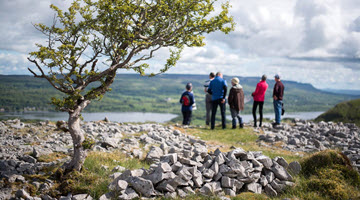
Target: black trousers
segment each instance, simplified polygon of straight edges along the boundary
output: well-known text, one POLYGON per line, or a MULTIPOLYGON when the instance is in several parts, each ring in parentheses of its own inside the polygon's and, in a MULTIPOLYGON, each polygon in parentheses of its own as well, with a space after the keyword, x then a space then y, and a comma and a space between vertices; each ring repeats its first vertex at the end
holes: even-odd
POLYGON ((218 106, 220 106, 221 116, 222 123, 222 127, 223 129, 226 128, 226 118, 225 114, 226 102, 225 103, 221 103, 222 99, 218 99, 213 101, 212 100, 212 105, 211 122, 211 129, 214 129, 215 125, 215 118, 218 106))
POLYGON ((183 125, 190 125, 191 120, 192 116, 192 112, 191 110, 189 111, 182 111, 183 117, 183 125))
POLYGON ((259 110, 260 118, 260 122, 259 120, 260 124, 259 123, 260 127, 262 125, 263 113, 263 108, 264 102, 256 101, 253 102, 253 107, 252 112, 254 120, 254 124, 255 126, 257 121, 256 114, 257 107, 259 104, 259 110))

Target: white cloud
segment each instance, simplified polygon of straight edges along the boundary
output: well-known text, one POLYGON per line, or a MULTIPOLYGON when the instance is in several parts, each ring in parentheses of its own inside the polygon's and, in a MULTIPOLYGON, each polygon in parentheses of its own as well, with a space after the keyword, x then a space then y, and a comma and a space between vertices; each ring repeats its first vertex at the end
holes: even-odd
MULTIPOLYGON (((265 73, 271 76, 276 73, 280 73, 284 79, 310 83, 320 88, 335 88, 360 89, 360 63, 360 6, 358 0, 278 0, 274 1, 264 0, 249 1, 245 0, 229 1, 232 5, 231 11, 236 23, 236 30, 228 35, 216 32, 206 36, 206 46, 199 48, 185 48, 177 67, 170 69, 167 73, 186 73, 207 74, 211 71, 221 71, 225 74, 237 76, 260 76, 265 73)), ((63 9, 72 1, 58 0, 13 0, 11 1, 0 1, 0 42, 0 74, 28 74, 26 68, 31 65, 26 59, 29 52, 34 50, 35 43, 46 40, 30 23, 42 22, 49 25, 52 21, 53 12, 49 7, 50 3, 54 3, 63 9)), ((167 48, 159 51, 149 63, 155 72, 162 68, 169 53, 167 48)))

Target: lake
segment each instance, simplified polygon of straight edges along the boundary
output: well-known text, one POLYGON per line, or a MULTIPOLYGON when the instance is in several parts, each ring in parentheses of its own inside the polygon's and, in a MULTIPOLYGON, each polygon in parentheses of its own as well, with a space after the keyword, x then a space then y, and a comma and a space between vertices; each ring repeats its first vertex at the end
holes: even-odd
MULTIPOLYGON (((325 113, 320 111, 321 112, 302 112, 290 113, 286 113, 280 118, 296 118, 305 120, 309 120, 314 119, 323 113, 325 113)), ((245 115, 240 115, 245 123, 249 123, 248 122, 253 120, 253 118, 252 114, 249 114, 245 115)), ((273 113, 265 113, 264 115, 263 113, 263 118, 269 118, 270 120, 274 120, 275 118, 275 114, 273 113)), ((227 119, 232 120, 231 115, 227 115, 227 119)), ((257 120, 259 120, 259 114, 257 111, 256 116, 257 114, 257 120)))
MULTIPOLYGON (((152 122, 163 123, 168 121, 178 116, 179 115, 167 113, 155 113, 133 112, 95 112, 93 113, 81 113, 85 121, 93 121, 104 120, 106 116, 110 121, 119 122, 152 122)), ((0 119, 5 119, 9 117, 13 117, 25 119, 35 119, 55 121, 62 120, 68 121, 68 113, 62 112, 53 112, 43 111, 41 112, 31 112, 3 113, 3 115, 0 115, 0 119)))
MULTIPOLYGON (((163 123, 169 121, 179 115, 167 113, 155 113, 133 112, 96 112, 94 113, 83 113, 82 115, 85 121, 94 121, 103 120, 106 116, 110 121, 119 122, 150 122, 163 123)), ((10 117, 14 118, 31 119, 35 119, 55 121, 62 120, 68 121, 68 114, 63 112, 53 112, 44 111, 40 112, 23 112, 3 113, 0 115, 0 119, 5 119, 10 117)), ((297 112, 295 113, 287 113, 281 118, 297 118, 306 120, 313 119, 324 112, 297 112)), ((252 115, 241 115, 245 124, 253 119, 252 115)), ((268 113, 264 114, 264 118, 274 119, 274 113, 268 113)), ((227 114, 227 118, 231 120, 231 116, 227 114)), ((216 114, 220 116, 220 111, 216 114)), ((257 112, 257 118, 259 118, 259 114, 257 112)))

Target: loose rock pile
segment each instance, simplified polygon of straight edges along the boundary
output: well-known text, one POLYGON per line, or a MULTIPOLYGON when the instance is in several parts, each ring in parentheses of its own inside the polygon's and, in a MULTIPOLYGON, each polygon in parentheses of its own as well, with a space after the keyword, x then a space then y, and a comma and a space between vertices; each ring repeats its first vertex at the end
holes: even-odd
MULTIPOLYGON (((233 196, 239 192, 248 191, 256 193, 264 193, 274 196, 281 192, 287 187, 293 185, 291 176, 287 170, 291 170, 295 174, 299 172, 301 166, 295 162, 289 164, 282 158, 269 159, 260 152, 246 152, 239 148, 226 153, 217 150, 213 153, 208 153, 208 146, 205 142, 194 137, 184 134, 170 126, 167 127, 155 124, 143 124, 139 125, 95 122, 81 124, 88 137, 94 139, 96 143, 93 150, 109 152, 115 150, 121 150, 129 156, 144 159, 152 164, 150 169, 126 170, 120 166, 114 169, 123 172, 115 172, 112 176, 114 181, 109 185, 110 193, 102 195, 101 199, 111 199, 111 197, 121 199, 132 199, 138 197, 147 197, 164 196, 173 197, 177 195, 183 196, 197 192, 207 195, 228 195, 233 196)), ((0 179, 10 183, 14 182, 32 184, 42 194, 38 197, 32 197, 23 189, 16 191, 14 199, 54 199, 46 194, 53 185, 53 181, 49 179, 44 181, 30 180, 25 179, 23 175, 30 174, 44 174, 40 171, 45 167, 53 166, 66 161, 70 157, 49 163, 39 161, 39 156, 49 154, 54 152, 71 153, 72 141, 69 134, 57 129, 55 125, 44 122, 33 124, 26 124, 16 120, 0 121, 0 179)), ((4 181, 0 181, 0 199, 9 199, 14 196, 12 189, 7 187, 4 181)), ((74 195, 70 194, 59 199, 92 199, 88 194, 74 195)))
POLYGON ((273 129, 270 123, 265 123, 263 127, 264 135, 259 136, 259 141, 263 141, 271 143, 280 142, 284 142, 283 148, 287 150, 294 151, 310 152, 317 151, 321 151, 327 149, 341 149, 344 154, 350 159, 353 165, 360 173, 360 129, 354 124, 346 123, 320 122, 318 123, 310 121, 300 120, 294 120, 295 125, 291 126, 287 124, 283 124, 273 129))
POLYGON ((288 164, 283 158, 279 157, 271 159, 260 152, 247 152, 240 148, 238 148, 230 152, 224 153, 217 150, 212 154, 208 154, 204 152, 199 152, 190 157, 181 156, 177 153, 170 153, 161 156, 159 162, 151 166, 150 170, 140 169, 131 171, 127 170, 122 173, 117 173, 113 174, 114 180, 108 188, 113 191, 104 195, 99 199, 104 200, 113 198, 122 199, 132 199, 141 196, 146 197, 163 196, 172 198, 177 196, 184 197, 197 191, 205 195, 227 195, 234 196, 238 193, 245 191, 257 193, 265 193, 271 196, 275 196, 283 191, 286 187, 293 186, 292 177, 288 172, 287 169, 291 170, 294 174, 299 173, 300 169, 299 163, 295 162, 288 164))

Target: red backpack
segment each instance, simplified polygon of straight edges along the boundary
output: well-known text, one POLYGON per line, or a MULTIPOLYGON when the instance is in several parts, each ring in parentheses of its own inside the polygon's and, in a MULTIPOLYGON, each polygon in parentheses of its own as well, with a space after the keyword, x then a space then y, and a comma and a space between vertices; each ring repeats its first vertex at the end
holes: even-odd
POLYGON ((182 98, 182 105, 187 106, 191 105, 190 104, 190 99, 189 95, 184 95, 182 98))

